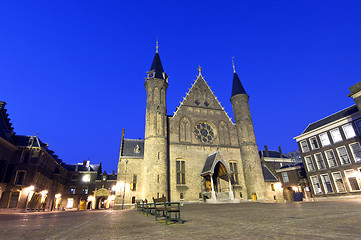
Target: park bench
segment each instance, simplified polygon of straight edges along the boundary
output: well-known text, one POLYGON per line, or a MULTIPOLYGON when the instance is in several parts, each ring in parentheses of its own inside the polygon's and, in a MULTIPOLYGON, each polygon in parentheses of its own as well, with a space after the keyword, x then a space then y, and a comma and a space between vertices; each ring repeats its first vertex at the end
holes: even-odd
POLYGON ((183 221, 180 217, 180 202, 168 202, 166 201, 166 197, 164 195, 160 198, 156 198, 158 199, 153 198, 153 201, 154 213, 156 221, 158 220, 158 217, 164 217, 165 219, 165 224, 168 224, 169 221, 176 221, 179 223, 183 223, 183 221), (173 213, 173 218, 172 216, 173 213))

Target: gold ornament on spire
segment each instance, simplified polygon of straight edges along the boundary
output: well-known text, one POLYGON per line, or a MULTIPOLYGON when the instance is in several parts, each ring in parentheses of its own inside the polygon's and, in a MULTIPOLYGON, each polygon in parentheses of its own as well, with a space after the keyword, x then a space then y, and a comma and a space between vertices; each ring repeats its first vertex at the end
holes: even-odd
POLYGON ((236 73, 234 61, 234 57, 232 57, 232 61, 233 69, 234 73, 236 73))
POLYGON ((158 47, 159 49, 158 44, 158 39, 157 37, 156 44, 156 53, 158 53, 158 47))

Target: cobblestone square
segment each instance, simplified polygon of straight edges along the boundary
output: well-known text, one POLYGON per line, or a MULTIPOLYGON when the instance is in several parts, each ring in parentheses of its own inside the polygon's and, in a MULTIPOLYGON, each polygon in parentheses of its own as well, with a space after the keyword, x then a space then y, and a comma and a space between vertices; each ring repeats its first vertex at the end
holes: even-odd
POLYGON ((215 205, 201 204, 183 205, 182 210, 182 217, 186 222, 182 224, 165 225, 155 221, 153 216, 148 217, 138 213, 134 209, 119 211, 74 211, 39 213, 0 214, 0 239, 360 239, 361 231, 359 225, 359 220, 361 213, 361 199, 332 201, 275 204, 273 203, 258 203, 222 204, 215 205))

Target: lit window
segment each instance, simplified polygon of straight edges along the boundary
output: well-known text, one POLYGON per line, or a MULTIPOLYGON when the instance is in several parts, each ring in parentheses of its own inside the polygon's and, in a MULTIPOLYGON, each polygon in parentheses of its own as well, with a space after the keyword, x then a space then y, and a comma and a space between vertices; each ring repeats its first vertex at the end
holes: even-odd
POLYGON ((237 162, 230 162, 230 165, 231 177, 234 184, 237 185, 239 184, 238 175, 237 162))
POLYGON ((321 177, 325 191, 325 193, 333 193, 333 191, 330 179, 328 174, 322 174, 321 177))
POLYGON ((311 139, 309 140, 311 144, 311 148, 314 149, 318 149, 319 147, 319 145, 316 137, 311 137, 313 138, 309 138, 311 139))
POLYGON ((284 184, 285 183, 289 182, 289 180, 287 172, 283 172, 281 173, 284 184))
POLYGON ((341 141, 342 141, 342 137, 340 133, 339 129, 333 129, 335 130, 331 130, 330 132, 334 143, 341 141))
POLYGON ((317 176, 312 176, 310 177, 313 188, 315 194, 322 194, 322 190, 318 179, 317 176))
POLYGON ((23 171, 19 171, 16 173, 15 184, 16 185, 24 185, 25 172, 23 171))
POLYGON ((353 155, 355 162, 360 161, 361 161, 361 148, 359 143, 357 142, 355 143, 350 144, 351 151, 353 155))
POLYGON ((73 208, 73 203, 74 199, 72 198, 68 198, 67 205, 66 207, 69 208, 73 208))
POLYGON ((176 176, 177 184, 185 184, 185 161, 183 160, 177 160, 176 163, 176 169, 177 173, 176 176))
POLYGON ((350 162, 350 158, 349 157, 345 146, 341 146, 343 147, 339 147, 336 149, 338 153, 338 155, 340 159, 342 165, 345 164, 351 163, 350 162))
POLYGON ((359 133, 361 134, 361 120, 356 122, 355 121, 356 128, 357 128, 359 133))
POLYGON ((315 155, 316 162, 318 169, 325 169, 326 167, 321 153, 318 153, 316 154, 315 155))
POLYGON ((322 146, 326 146, 331 144, 327 133, 324 133, 319 135, 321 142, 322 146))
POLYGON ((75 194, 75 188, 70 188, 70 194, 75 194))
POLYGON ((83 188, 82 192, 84 193, 82 194, 88 194, 88 188, 83 188))
POLYGON ((333 178, 336 188, 337 192, 346 192, 346 188, 343 181, 342 176, 340 172, 336 172, 332 173, 333 178))
POLYGON ((331 150, 327 150, 329 151, 325 151, 326 158, 329 166, 331 168, 337 166, 337 164, 335 156, 333 151, 331 150))
POLYGON ((346 178, 349 184, 349 186, 352 192, 353 191, 358 191, 360 190, 360 186, 356 176, 356 174, 353 169, 349 169, 351 170, 346 170, 345 172, 346 178))
POLYGON ((84 175, 82 178, 83 182, 90 182, 90 175, 88 174, 84 175))
POLYGON ((305 156, 305 161, 307 168, 308 171, 315 171, 315 168, 313 163, 312 160, 311 156, 307 156, 306 158, 305 156))
POLYGON ((303 152, 308 152, 309 151, 309 147, 308 146, 307 141, 301 141, 300 143, 302 151, 303 152))
POLYGON ((345 125, 342 127, 346 137, 348 139, 356 136, 354 129, 352 126, 352 124, 348 124, 346 125, 345 125))

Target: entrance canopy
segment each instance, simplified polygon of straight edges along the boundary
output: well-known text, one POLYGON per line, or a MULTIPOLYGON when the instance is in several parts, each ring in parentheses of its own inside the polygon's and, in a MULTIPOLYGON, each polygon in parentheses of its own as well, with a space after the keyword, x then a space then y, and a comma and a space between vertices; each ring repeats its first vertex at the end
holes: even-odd
POLYGON ((220 178, 227 181, 230 174, 231 173, 226 163, 223 159, 219 152, 220 151, 218 151, 214 153, 209 155, 208 156, 206 160, 202 171, 201 176, 209 180, 211 176, 215 174, 220 178))

